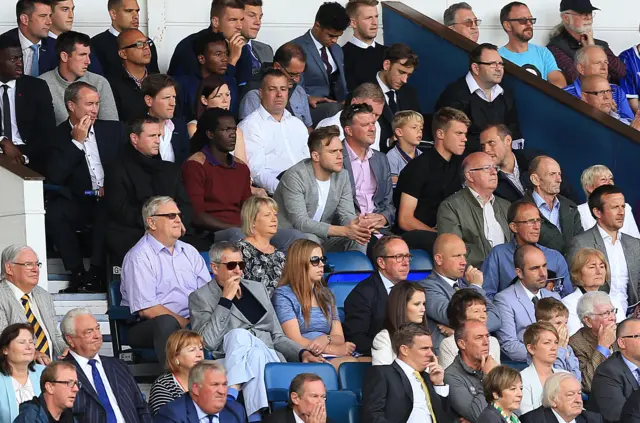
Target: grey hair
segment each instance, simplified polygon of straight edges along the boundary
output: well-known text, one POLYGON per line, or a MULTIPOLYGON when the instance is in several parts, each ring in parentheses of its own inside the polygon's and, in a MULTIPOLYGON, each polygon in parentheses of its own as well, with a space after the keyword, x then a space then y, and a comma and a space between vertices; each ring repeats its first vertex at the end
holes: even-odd
POLYGON ((604 52, 605 52, 604 48, 598 45, 588 45, 581 48, 576 52, 574 60, 576 65, 579 64, 585 65, 588 55, 589 51, 594 49, 598 49, 604 52))
POLYGON ((460 10, 468 10, 473 11, 472 7, 466 2, 460 2, 450 5, 445 11, 443 17, 443 24, 448 27, 454 24, 455 22, 456 13, 460 10))
POLYGON ((24 244, 12 244, 4 249, 2 252, 0 262, 1 268, 0 273, 0 277, 5 280, 6 274, 5 266, 10 263, 14 263, 20 253, 25 250, 33 250, 32 248, 24 244))
POLYGON ((552 402, 557 398, 560 391, 561 384, 566 380, 572 379, 578 382, 574 375, 572 373, 564 372, 555 373, 548 377, 544 385, 542 399, 542 405, 546 408, 553 408, 552 402))
POLYGON ((222 373, 223 375, 227 375, 223 365, 213 360, 202 360, 193 366, 189 372, 188 380, 189 390, 195 384, 201 385, 207 371, 214 371, 222 373))
POLYGON ((592 291, 584 294, 579 300, 577 304, 577 313, 579 318, 581 322, 584 322, 584 318, 593 316, 595 311, 595 306, 601 304, 612 304, 611 300, 608 294, 602 291, 592 291))
POLYGON ((175 202, 173 198, 168 196, 156 196, 148 199, 144 204, 142 208, 142 216, 145 228, 147 231, 149 228, 147 219, 157 213, 158 210, 161 206, 170 202, 175 202))
POLYGON ((76 331, 75 322, 76 317, 84 315, 93 315, 87 308, 79 307, 68 311, 64 316, 60 324, 60 330, 65 340, 67 335, 74 336, 76 335, 76 331))
POLYGON ((587 187, 592 187, 596 178, 605 175, 609 175, 613 176, 612 172, 607 166, 603 165, 593 165, 583 171, 581 175, 581 185, 586 196, 588 198, 590 194, 587 190, 587 187))
POLYGON ((214 243, 211 247, 209 251, 209 257, 210 263, 220 263, 220 262, 225 251, 234 252, 240 252, 240 249, 234 244, 228 241, 221 241, 214 243))
POLYGON ((69 110, 68 103, 71 102, 76 103, 78 99, 80 91, 84 88, 89 89, 96 93, 99 93, 96 87, 86 82, 82 81, 76 81, 71 84, 65 89, 64 94, 64 103, 67 110, 69 110))

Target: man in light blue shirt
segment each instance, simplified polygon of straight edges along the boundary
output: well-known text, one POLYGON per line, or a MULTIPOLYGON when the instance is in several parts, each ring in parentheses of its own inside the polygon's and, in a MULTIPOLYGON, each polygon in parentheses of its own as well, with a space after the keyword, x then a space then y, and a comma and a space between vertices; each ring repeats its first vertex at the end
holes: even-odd
POLYGON ((503 7, 500 13, 500 21, 509 38, 509 42, 498 50, 501 56, 509 61, 563 89, 567 84, 564 76, 557 65, 555 58, 547 48, 530 43, 534 33, 533 26, 536 22, 536 18, 532 17, 530 10, 525 4, 516 1, 510 3, 503 7))

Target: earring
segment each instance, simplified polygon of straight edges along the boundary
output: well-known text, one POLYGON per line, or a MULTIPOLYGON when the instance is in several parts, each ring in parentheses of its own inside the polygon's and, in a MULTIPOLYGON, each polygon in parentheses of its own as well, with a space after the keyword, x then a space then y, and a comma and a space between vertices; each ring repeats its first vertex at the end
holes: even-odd
POLYGON ((179 360, 176 359, 176 365, 179 365, 179 360))

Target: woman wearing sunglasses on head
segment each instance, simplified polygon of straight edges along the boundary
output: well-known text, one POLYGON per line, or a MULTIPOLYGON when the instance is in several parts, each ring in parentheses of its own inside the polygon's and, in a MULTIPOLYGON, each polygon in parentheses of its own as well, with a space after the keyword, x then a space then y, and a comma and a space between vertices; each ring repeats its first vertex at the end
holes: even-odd
POLYGON ((316 355, 321 355, 330 360, 331 364, 337 369, 341 363, 349 361, 358 361, 352 355, 355 349, 355 344, 345 341, 333 294, 323 281, 324 267, 327 260, 321 247, 311 240, 301 239, 294 242, 289 248, 282 278, 272 298, 273 305, 285 335, 316 355))

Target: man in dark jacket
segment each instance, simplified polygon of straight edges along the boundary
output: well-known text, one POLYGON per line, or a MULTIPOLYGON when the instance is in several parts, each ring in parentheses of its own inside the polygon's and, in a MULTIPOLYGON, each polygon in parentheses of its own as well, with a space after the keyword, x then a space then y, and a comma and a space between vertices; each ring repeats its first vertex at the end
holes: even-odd
MULTIPOLYGON (((325 398, 326 396, 326 388, 320 376, 314 373, 301 373, 292 379, 289 389, 289 405, 288 407, 275 410, 264 419, 264 423, 296 423, 300 421, 307 423, 327 423, 325 398)), ((345 414, 349 410, 343 410, 345 414)))

